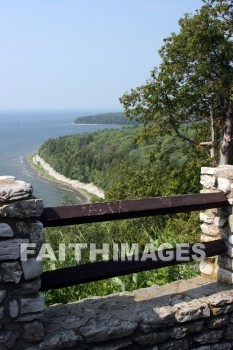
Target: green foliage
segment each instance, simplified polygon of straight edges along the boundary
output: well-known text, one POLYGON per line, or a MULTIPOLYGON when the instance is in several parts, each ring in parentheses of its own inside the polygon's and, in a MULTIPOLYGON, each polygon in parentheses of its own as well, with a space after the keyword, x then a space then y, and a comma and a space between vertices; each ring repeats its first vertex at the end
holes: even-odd
MULTIPOLYGON (((78 174, 91 164, 87 180, 94 179, 96 184, 101 184, 105 190, 106 200, 137 198, 199 192, 199 182, 200 166, 204 164, 205 154, 202 149, 195 149, 188 144, 184 152, 182 141, 173 135, 161 136, 156 137, 153 144, 149 144, 142 140, 141 134, 144 128, 124 128, 120 130, 110 130, 89 134, 68 136, 48 141, 41 146, 40 153, 52 166, 56 165, 61 173, 68 176, 75 173, 75 178, 79 179, 78 174), (79 154, 80 159, 75 158, 74 154, 79 154), (70 164, 68 173, 66 164, 70 164), (75 172, 79 166, 79 173, 75 172)), ((199 240, 199 221, 197 213, 191 213, 109 222, 50 229, 46 230, 46 241, 51 243, 57 257, 58 251, 58 242, 68 243, 98 243, 100 249, 103 243, 109 243, 111 248, 113 243, 138 243, 142 253, 146 243, 152 243, 157 246, 164 242, 172 244, 188 242, 194 242, 199 240)), ((192 277, 197 274, 197 264, 191 263, 116 278, 53 291, 46 292, 47 304, 73 301, 94 295, 102 295, 145 287, 155 284, 164 284, 179 279, 192 277)), ((46 270, 76 265, 73 251, 68 249, 66 261, 48 262, 44 263, 46 270)), ((82 259, 78 264, 89 262, 89 251, 84 249, 82 259)), ((65 198, 66 204, 69 199, 65 198)), ((194 134, 195 130, 190 131, 194 134)))
POLYGON ((143 85, 123 95, 120 100, 124 107, 126 115, 130 118, 132 114, 141 122, 150 127, 145 129, 145 136, 148 138, 154 135, 158 135, 174 132, 187 143, 197 146, 203 141, 212 141, 214 145, 218 145, 221 155, 220 162, 229 162, 229 148, 231 144, 233 125, 233 101, 232 97, 233 87, 233 63, 232 18, 232 1, 209 1, 193 15, 186 15, 179 20, 180 30, 179 34, 172 33, 170 37, 164 39, 164 45, 159 52, 162 59, 160 67, 152 70, 150 79, 143 85), (188 131, 189 127, 198 129, 201 123, 205 125, 210 125, 210 113, 213 114, 213 126, 217 139, 221 133, 220 141, 215 142, 211 137, 210 128, 207 134, 195 134, 196 137, 190 137, 185 130, 181 133, 180 128, 184 122, 188 131))
POLYGON ((100 131, 94 133, 66 136, 55 139, 51 139, 44 143, 40 148, 39 153, 55 170, 72 179, 77 179, 84 182, 93 182, 97 185, 105 189, 109 186, 109 181, 108 174, 118 168, 119 161, 124 158, 127 154, 139 146, 132 144, 132 139, 137 133, 137 129, 133 127, 128 127, 120 130, 116 129, 100 131))
POLYGON ((106 124, 125 125, 134 125, 138 123, 134 120, 130 120, 126 117, 124 113, 120 112, 116 113, 107 113, 80 117, 76 118, 74 122, 76 124, 106 124))
MULTIPOLYGON (((171 234, 168 229, 163 233, 155 232, 155 229, 151 227, 151 232, 149 233, 145 225, 147 221, 134 220, 133 222, 128 220, 128 226, 125 220, 122 224, 110 223, 102 223, 51 229, 46 229, 46 242, 50 243, 55 253, 58 258, 58 243, 65 243, 66 247, 71 243, 85 243, 89 244, 98 242, 98 247, 102 248, 102 242, 109 243, 110 247, 112 243, 124 243, 126 241, 138 242, 140 237, 140 243, 142 248, 144 243, 153 243, 157 246, 164 242, 174 245, 176 240, 171 234), (128 232, 127 237, 123 231, 126 227, 131 227, 131 232, 128 232), (134 231, 134 235, 131 235, 132 231, 138 229, 138 231, 134 231)), ((135 289, 147 287, 156 284, 160 285, 171 282, 177 279, 181 279, 190 278, 196 276, 198 271, 198 265, 195 263, 186 264, 163 268, 156 270, 143 272, 96 282, 89 283, 71 287, 45 292, 47 305, 58 303, 65 303, 83 299, 84 298, 97 295, 102 296, 127 290, 131 291, 135 289)), ((76 263, 73 249, 67 249, 65 261, 60 261, 52 262, 48 260, 44 259, 44 270, 46 271, 89 262, 89 250, 82 250, 82 260, 76 263)), ((182 241, 183 236, 177 234, 177 243, 182 241)))

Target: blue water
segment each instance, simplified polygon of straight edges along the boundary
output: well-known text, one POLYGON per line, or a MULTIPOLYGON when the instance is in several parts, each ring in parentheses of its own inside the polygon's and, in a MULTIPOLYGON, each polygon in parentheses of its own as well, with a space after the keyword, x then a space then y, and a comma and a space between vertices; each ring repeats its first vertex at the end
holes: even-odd
POLYGON ((68 196, 72 201, 78 204, 81 203, 81 199, 73 192, 60 187, 48 181, 41 178, 30 168, 25 160, 27 155, 37 151, 42 143, 48 139, 71 134, 78 134, 88 132, 92 132, 112 127, 113 126, 93 125, 73 125, 75 117, 99 113, 103 111, 87 111, 63 111, 19 112, 6 112, 0 111, 0 175, 12 175, 33 185, 33 192, 35 196, 44 200, 45 206, 58 206, 64 203, 64 198, 68 196))

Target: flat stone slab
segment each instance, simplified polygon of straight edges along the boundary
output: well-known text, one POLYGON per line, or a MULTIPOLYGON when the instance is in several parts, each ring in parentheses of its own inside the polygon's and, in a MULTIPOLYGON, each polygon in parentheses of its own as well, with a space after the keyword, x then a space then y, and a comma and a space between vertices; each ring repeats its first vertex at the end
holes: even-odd
POLYGON ((225 177, 223 178, 233 179, 233 166, 231 165, 219 165, 219 166, 215 168, 209 167, 202 167, 201 170, 201 174, 204 175, 208 175, 213 176, 215 175, 219 177, 225 177))
POLYGON ((19 259, 20 255, 20 250, 22 242, 23 243, 29 243, 29 240, 27 239, 18 239, 14 238, 14 239, 1 240, 0 249, 0 261, 9 260, 14 260, 19 259))
POLYGON ((6 223, 0 223, 0 237, 13 237, 14 235, 14 233, 11 227, 6 223))
POLYGON ((4 204, 22 199, 26 199, 30 197, 31 197, 33 191, 32 186, 31 184, 20 180, 16 180, 15 178, 7 177, 0 177, 0 203, 4 204))
POLYGON ((24 280, 29 280, 34 279, 38 277, 42 274, 43 270, 43 266, 42 261, 37 261, 36 258, 30 258, 26 260, 28 261, 22 261, 21 264, 23 272, 24 278, 24 280))
POLYGON ((45 298, 43 295, 39 295, 35 298, 21 298, 21 308, 20 313, 23 314, 40 312, 44 310, 44 304, 45 298))
POLYGON ((13 203, 3 204, 0 208, 0 215, 1 217, 14 218, 20 218, 37 217, 41 216, 44 208, 43 201, 40 199, 28 199, 19 201, 13 203))

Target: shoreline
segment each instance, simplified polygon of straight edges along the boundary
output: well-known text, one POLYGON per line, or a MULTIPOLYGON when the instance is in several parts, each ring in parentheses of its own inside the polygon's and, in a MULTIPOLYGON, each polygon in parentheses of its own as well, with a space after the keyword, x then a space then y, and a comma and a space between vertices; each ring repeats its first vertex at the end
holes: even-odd
POLYGON ((98 125, 103 126, 126 126, 124 125, 128 126, 125 124, 113 124, 101 123, 103 124, 97 123, 73 123, 75 122, 71 123, 74 125, 87 126, 100 126, 98 125))
POLYGON ((30 166, 36 171, 38 175, 57 184, 61 186, 61 185, 65 188, 71 190, 77 194, 83 202, 85 204, 90 202, 90 196, 92 195, 96 196, 100 198, 104 198, 104 192, 92 183, 83 183, 77 180, 72 180, 57 172, 42 158, 38 154, 27 157, 27 161, 30 166))

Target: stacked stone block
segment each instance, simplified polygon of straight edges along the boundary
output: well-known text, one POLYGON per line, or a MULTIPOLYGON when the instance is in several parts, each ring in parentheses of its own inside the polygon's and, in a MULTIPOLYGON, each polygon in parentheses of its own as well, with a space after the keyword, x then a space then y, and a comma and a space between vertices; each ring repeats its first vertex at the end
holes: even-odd
POLYGON ((44 308, 44 297, 39 293, 40 285, 40 276, 42 273, 42 262, 36 260, 36 254, 43 242, 43 225, 35 219, 42 214, 43 208, 43 204, 42 200, 34 198, 32 194, 32 186, 24 181, 20 181, 13 177, 7 176, 0 176, 0 349, 26 349, 29 344, 40 341, 43 337, 44 331, 42 323, 40 319, 44 308), (35 243, 37 249, 30 255, 28 260, 22 261, 21 256, 22 244, 35 243))
POLYGON ((200 212, 201 228, 202 232, 201 239, 204 243, 218 239, 224 239, 228 247, 227 253, 207 259, 200 264, 200 270, 203 275, 210 277, 221 282, 225 282, 231 284, 233 283, 233 207, 233 166, 229 165, 225 165, 214 168, 203 167, 201 170, 201 183, 203 187, 202 193, 206 193, 223 192, 228 199, 229 205, 224 208, 213 209, 209 209, 201 213, 200 212))

